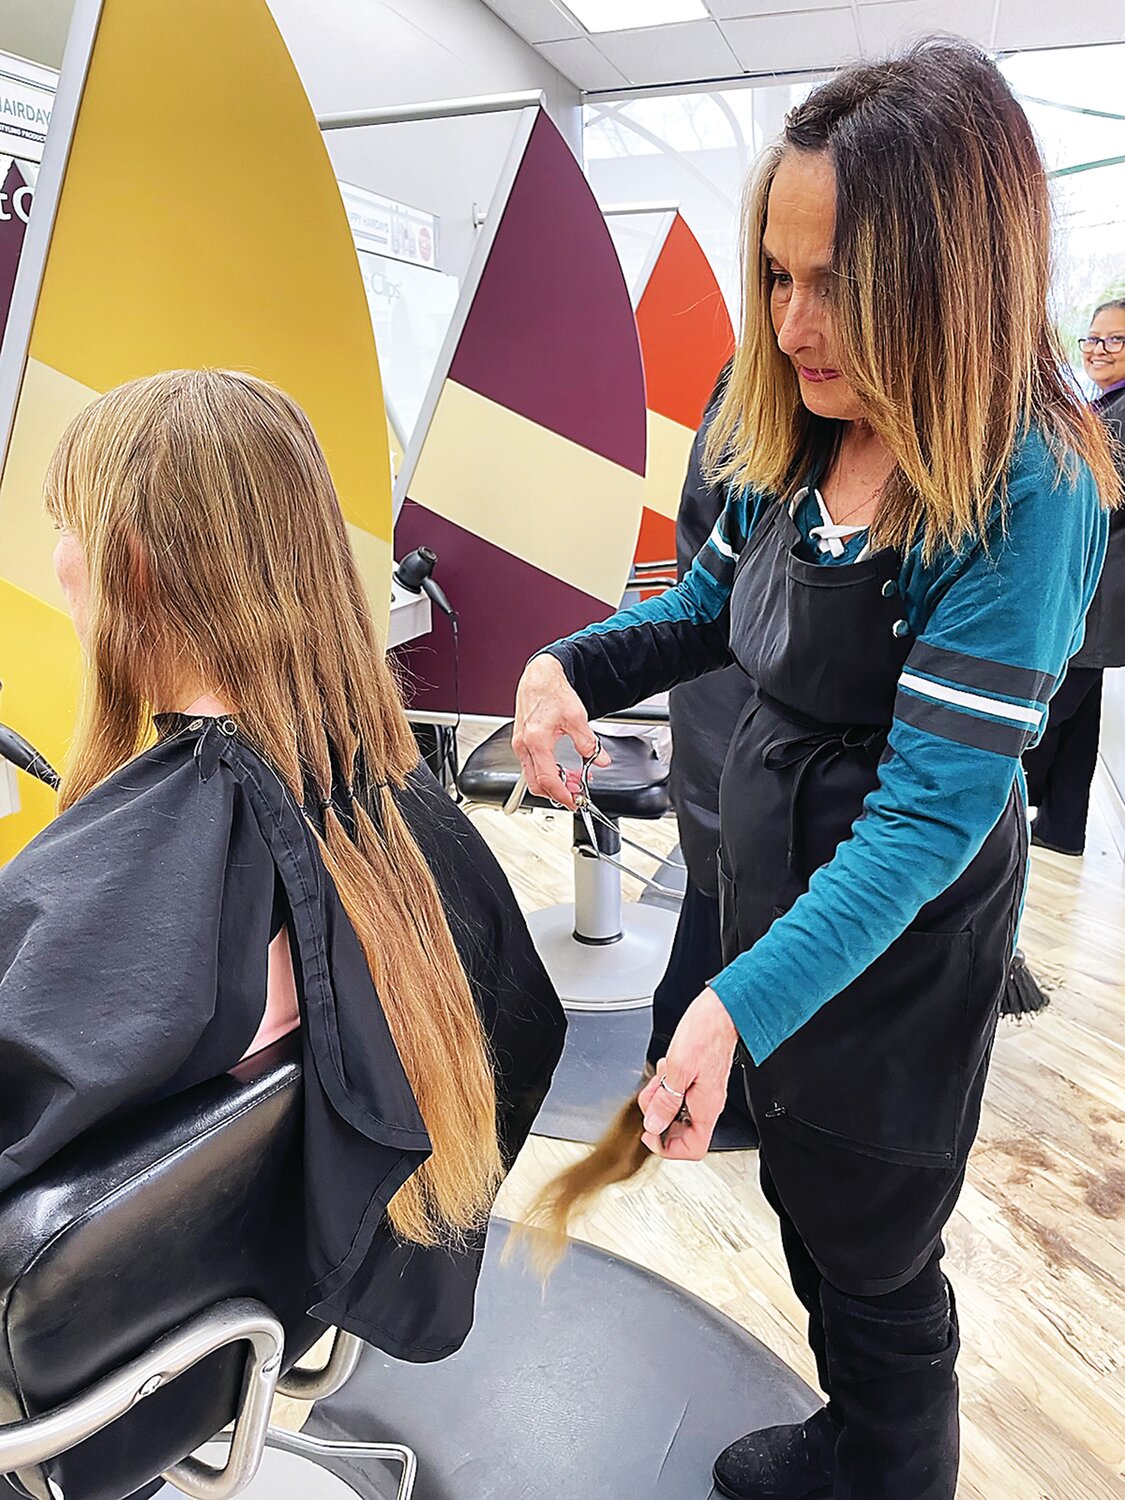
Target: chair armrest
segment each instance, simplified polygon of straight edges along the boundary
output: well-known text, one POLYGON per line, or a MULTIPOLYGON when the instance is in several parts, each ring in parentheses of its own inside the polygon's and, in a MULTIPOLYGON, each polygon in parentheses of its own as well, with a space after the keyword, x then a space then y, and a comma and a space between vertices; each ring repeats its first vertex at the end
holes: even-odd
POLYGON ((641 726, 654 726, 667 725, 670 721, 666 694, 647 700, 633 707, 601 716, 603 722, 634 724, 641 726))
POLYGON ((284 1346, 283 1328, 264 1305, 250 1299, 235 1299, 219 1303, 154 1343, 148 1350, 77 1396, 40 1416, 0 1426, 0 1473, 10 1473, 44 1464, 113 1424, 141 1401, 221 1348, 244 1341, 251 1347, 228 1464, 221 1470, 188 1457, 161 1476, 196 1500, 225 1500, 243 1488, 258 1470, 284 1346))
POLYGON ((277 1390, 279 1395, 310 1402, 315 1402, 335 1393, 350 1379, 358 1364, 364 1345, 358 1337, 337 1329, 327 1361, 320 1369, 313 1369, 296 1366, 278 1381, 277 1390))

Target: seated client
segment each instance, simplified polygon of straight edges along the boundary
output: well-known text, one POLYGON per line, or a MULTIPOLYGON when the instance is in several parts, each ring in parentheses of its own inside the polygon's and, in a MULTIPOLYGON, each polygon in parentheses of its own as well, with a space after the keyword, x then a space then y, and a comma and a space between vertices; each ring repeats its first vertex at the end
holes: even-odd
POLYGON ((281 391, 244 373, 172 371, 106 393, 72 421, 49 467, 44 500, 60 535, 54 563, 85 651, 82 708, 55 821, 0 873, 0 1189, 10 1186, 90 1127, 214 1076, 298 1025, 305 1068, 304 1158, 311 1312, 407 1359, 436 1359, 455 1350, 468 1332, 487 1215, 503 1173, 529 1130, 562 1047, 563 1015, 503 874, 481 838, 422 766, 378 640, 326 462, 306 415, 281 391))

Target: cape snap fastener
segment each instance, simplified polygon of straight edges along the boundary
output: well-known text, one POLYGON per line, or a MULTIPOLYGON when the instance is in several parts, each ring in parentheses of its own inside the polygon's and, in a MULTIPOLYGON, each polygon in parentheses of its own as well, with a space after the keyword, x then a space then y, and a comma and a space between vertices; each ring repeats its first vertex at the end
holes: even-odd
POLYGON ((237 731, 237 726, 233 718, 227 717, 220 721, 219 726, 220 730, 225 734, 232 737, 237 731))
POLYGON ((198 718, 189 723, 188 728, 192 731, 199 730, 203 725, 203 720, 198 718))
POLYGON ((892 633, 895 638, 900 639, 909 634, 909 623, 904 619, 900 619, 893 624, 892 629, 892 633))
POLYGON ((882 586, 881 593, 884 598, 889 598, 894 596, 898 591, 898 587, 894 580, 887 580, 882 586))

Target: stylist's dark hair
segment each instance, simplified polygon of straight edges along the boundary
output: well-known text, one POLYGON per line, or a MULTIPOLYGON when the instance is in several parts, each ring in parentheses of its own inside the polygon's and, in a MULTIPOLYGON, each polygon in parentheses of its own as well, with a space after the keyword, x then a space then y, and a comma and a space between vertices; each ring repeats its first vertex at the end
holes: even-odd
POLYGON ((984 537, 1015 449, 1032 423, 1044 431, 1062 466, 1078 457, 1087 461, 1108 504, 1118 499, 1120 485, 1103 431, 1077 389, 1046 310, 1051 258, 1051 208, 1045 167, 1028 120, 993 60, 968 42, 934 37, 889 60, 845 68, 790 113, 781 140, 766 151, 749 185, 743 214, 744 321, 726 398, 711 431, 707 463, 727 480, 784 497, 800 484, 811 463, 830 454, 839 428, 806 411, 791 364, 778 348, 770 317, 769 269, 761 249, 769 192, 779 161, 789 152, 829 155, 837 181, 832 293, 841 365, 874 428, 897 460, 872 530, 876 542, 906 548, 921 536, 928 554, 984 537))
POLYGON ((1125 311, 1125 297, 1107 300, 1095 308, 1091 316, 1091 321, 1104 311, 1117 310, 1125 311))

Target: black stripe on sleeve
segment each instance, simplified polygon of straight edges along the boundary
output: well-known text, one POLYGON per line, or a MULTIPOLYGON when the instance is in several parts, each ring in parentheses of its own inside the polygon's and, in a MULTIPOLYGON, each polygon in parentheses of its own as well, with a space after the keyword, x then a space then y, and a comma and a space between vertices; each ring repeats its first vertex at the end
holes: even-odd
POLYGON ((975 748, 1018 759, 1034 738, 1036 732, 1032 726, 1000 723, 960 711, 947 705, 923 698, 901 689, 896 696, 895 718, 925 732, 975 748))
POLYGON ((1038 703, 1047 703, 1058 679, 1051 674, 1014 666, 953 651, 919 640, 911 651, 907 666, 955 684, 991 693, 1038 703))
POLYGON ((703 569, 719 587, 729 592, 737 559, 730 559, 707 542, 697 555, 694 563, 703 569))

